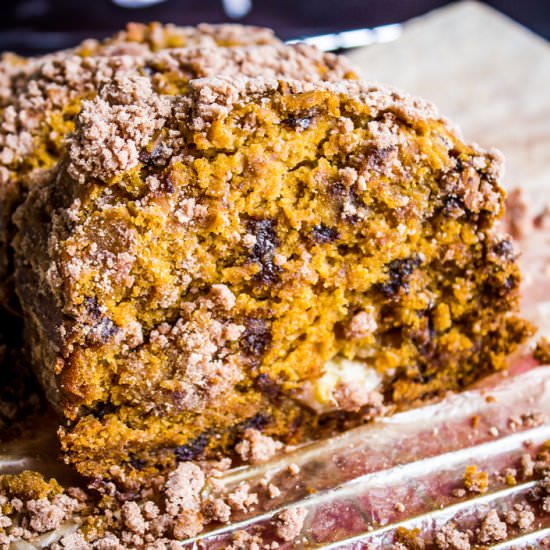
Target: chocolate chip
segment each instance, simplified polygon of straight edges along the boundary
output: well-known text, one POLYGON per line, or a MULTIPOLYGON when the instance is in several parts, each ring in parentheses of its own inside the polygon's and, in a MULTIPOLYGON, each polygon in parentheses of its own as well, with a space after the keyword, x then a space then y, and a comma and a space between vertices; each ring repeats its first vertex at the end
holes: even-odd
POLYGON ((151 160, 151 153, 145 149, 143 149, 139 152, 138 157, 139 161, 146 165, 150 164, 151 160))
POLYGON ((111 336, 118 332, 118 329, 112 320, 106 317, 104 317, 99 324, 99 331, 100 337, 102 342, 107 342, 111 336))
POLYGON ((141 150, 138 156, 139 160, 144 164, 148 166, 154 166, 161 167, 165 165, 170 154, 170 149, 163 143, 157 143, 150 152, 146 149, 141 150))
POLYGON ((517 281, 514 275, 509 275, 502 283, 498 278, 494 277, 487 280, 484 285, 483 290, 484 295, 490 300, 501 299, 506 297, 517 285, 517 281))
POLYGON ((131 466, 135 469, 140 470, 144 468, 146 466, 147 462, 144 460, 138 458, 135 454, 130 452, 128 455, 129 462, 131 466))
POLYGON ((313 114, 305 113, 307 114, 290 114, 284 122, 288 126, 294 130, 298 130, 302 131, 307 130, 310 126, 313 119, 313 114))
POLYGON ((275 229, 275 224, 274 220, 266 219, 250 219, 247 225, 248 231, 256 237, 256 242, 253 247, 251 255, 253 260, 262 261, 266 255, 272 255, 279 243, 275 229))
POLYGON ((366 158, 366 164, 369 169, 374 170, 378 170, 382 168, 387 162, 391 155, 393 155, 397 150, 397 146, 393 145, 390 145, 385 147, 380 147, 372 146, 368 148, 365 152, 366 158))
POLYGON ((97 299, 94 295, 94 297, 84 297, 84 305, 88 313, 92 318, 97 319, 101 316, 101 310, 98 303, 97 299))
POLYGON ((444 214, 450 217, 455 219, 461 217, 462 215, 470 213, 470 212, 466 207, 462 199, 453 194, 450 194, 445 197, 443 207, 444 214))
POLYGON ((348 190, 344 184, 340 182, 336 181, 337 182, 331 182, 328 186, 327 191, 333 198, 342 199, 348 194, 348 190))
POLYGON ((261 263, 263 268, 259 272, 254 275, 252 279, 254 283, 263 286, 270 286, 275 284, 280 281, 280 275, 282 271, 281 267, 276 265, 269 259, 261 263))
POLYGON ((175 188, 170 176, 169 176, 162 178, 160 183, 159 190, 163 192, 168 194, 172 194, 175 190, 175 188))
POLYGON ((247 228, 250 233, 255 236, 256 240, 251 252, 251 259, 257 262, 261 265, 261 270, 253 276, 253 282, 262 285, 271 285, 277 283, 280 279, 280 275, 282 268, 273 263, 273 255, 279 243, 275 229, 275 221, 268 219, 251 219, 248 223, 247 228))
POLYGON ((96 405, 92 411, 92 414, 97 418, 101 420, 108 414, 113 414, 116 410, 115 405, 109 402, 103 402, 96 405))
POLYGON ((99 318, 98 322, 94 324, 87 336, 87 339, 90 344, 103 344, 107 342, 112 336, 118 332, 118 328, 111 319, 105 316, 99 318))
POLYGON ((260 373, 257 377, 255 381, 256 385, 262 393, 264 393, 267 397, 271 399, 275 399, 280 393, 280 385, 270 378, 268 374, 264 373, 260 373))
POLYGON ((174 450, 177 462, 182 462, 196 459, 198 457, 201 455, 208 444, 209 438, 208 434, 202 434, 190 442, 190 443, 176 447, 174 450))
POLYGON ((513 275, 509 275, 506 279, 502 288, 505 295, 509 293, 511 290, 515 288, 517 283, 516 279, 513 275))
POLYGON ((243 431, 250 428, 260 430, 264 429, 268 425, 270 421, 270 417, 264 413, 258 413, 250 418, 244 421, 239 424, 238 429, 243 431))
POLYGON ((272 339, 271 329, 265 320, 258 318, 249 318, 245 324, 246 328, 242 338, 242 343, 246 352, 250 355, 255 356, 262 356, 271 343, 272 339))
POLYGON ((313 227, 311 234, 313 240, 318 243, 331 243, 338 239, 339 235, 336 229, 329 227, 322 223, 313 227))
POLYGON ((391 262, 388 266, 388 277, 387 281, 378 285, 379 290, 388 297, 393 297, 402 289, 407 293, 409 288, 408 279, 416 267, 418 267, 422 262, 418 256, 414 256, 406 259, 398 259, 391 262))
POLYGON ((96 297, 86 297, 83 302, 86 313, 90 316, 92 326, 87 336, 87 339, 90 344, 100 344, 105 343, 119 330, 112 320, 103 314, 96 297))

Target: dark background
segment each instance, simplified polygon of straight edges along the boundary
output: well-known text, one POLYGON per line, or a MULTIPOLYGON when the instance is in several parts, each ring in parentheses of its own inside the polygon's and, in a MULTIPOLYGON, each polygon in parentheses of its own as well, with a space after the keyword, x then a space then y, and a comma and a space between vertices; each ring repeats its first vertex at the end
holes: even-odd
MULTIPOLYGON (((101 37, 121 28, 129 21, 150 21, 155 20, 180 24, 195 24, 201 22, 219 22, 230 21, 224 10, 222 0, 168 0, 163 3, 146 8, 126 9, 115 5, 112 0, 0 0, 0 50, 12 50, 26 55, 71 46, 88 37, 101 37)), ((445 0, 252 0, 252 10, 237 22, 270 26, 283 38, 295 38, 341 30, 375 26, 403 21, 452 2, 445 0)), ((523 24, 545 38, 550 39, 550 0, 487 0, 489 4, 523 24)))

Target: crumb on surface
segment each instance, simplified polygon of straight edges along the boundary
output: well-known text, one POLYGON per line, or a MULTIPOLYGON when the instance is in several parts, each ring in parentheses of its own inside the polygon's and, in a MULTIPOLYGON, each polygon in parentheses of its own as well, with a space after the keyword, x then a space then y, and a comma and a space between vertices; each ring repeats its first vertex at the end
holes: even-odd
POLYGON ((520 470, 524 478, 528 478, 533 476, 535 463, 531 455, 525 452, 520 459, 520 470))
POLYGON ((306 509, 301 507, 296 507, 292 508, 288 508, 280 512, 276 517, 276 535, 286 542, 290 542, 296 539, 301 533, 307 513, 308 513, 306 509))
POLYGON ((394 506, 394 507, 396 511, 401 513, 405 511, 405 507, 403 503, 401 502, 397 502, 394 506))
POLYGON ((248 428, 245 431, 241 440, 234 448, 244 462, 249 462, 255 464, 265 462, 272 458, 277 452, 283 448, 283 444, 269 436, 262 434, 258 429, 248 428))
POLYGON ((182 462, 177 467, 168 477, 165 490, 167 499, 166 504, 166 509, 169 514, 176 517, 180 511, 187 510, 197 510, 200 502, 200 493, 205 483, 205 477, 201 468, 197 465, 191 462, 182 462))
POLYGON ((445 550, 470 550, 471 546, 468 534, 459 530, 453 523, 448 523, 435 533, 435 542, 438 549, 445 550))
POLYGON ((501 520, 496 510, 493 509, 488 512, 481 525, 478 537, 481 543, 488 543, 506 540, 508 532, 507 529, 507 524, 501 520))
POLYGON ((275 485, 271 483, 270 483, 267 488, 268 488, 268 493, 270 498, 273 499, 279 497, 282 493, 280 489, 275 485))
POLYGON ((254 509, 254 508, 258 503, 258 496, 255 492, 251 492, 250 484, 246 482, 242 482, 239 486, 229 493, 227 495, 226 500, 233 510, 243 512, 247 512, 254 509))
POLYGON ((489 480, 488 473, 484 471, 479 471, 476 465, 471 465, 466 468, 463 479, 465 488, 472 493, 478 493, 482 494, 488 491, 488 484, 489 480))
POLYGON ((532 510, 527 504, 514 504, 511 509, 506 512, 505 520, 508 525, 517 527, 520 532, 525 532, 531 529, 535 521, 535 515, 532 510))

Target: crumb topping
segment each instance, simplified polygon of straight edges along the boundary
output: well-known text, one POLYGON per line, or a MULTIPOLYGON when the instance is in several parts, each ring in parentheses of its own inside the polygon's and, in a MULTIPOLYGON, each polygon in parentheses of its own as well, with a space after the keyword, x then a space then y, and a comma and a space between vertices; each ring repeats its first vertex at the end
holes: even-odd
POLYGON ((467 533, 459 531, 453 523, 448 523, 439 530, 437 532, 435 536, 435 540, 437 547, 443 550, 470 550, 471 546, 467 533))
POLYGON ((183 462, 170 474, 166 483, 166 510, 170 515, 177 516, 182 510, 195 511, 199 508, 200 502, 200 493, 205 483, 205 477, 203 472, 200 467, 191 462, 183 462))
POLYGON ((234 448, 244 462, 249 462, 252 464, 256 464, 267 461, 273 457, 283 446, 281 442, 277 441, 270 437, 264 435, 256 429, 249 428, 244 431, 242 440, 234 448))
POLYGON ((287 508, 279 513, 276 518, 276 532, 278 537, 287 542, 290 542, 296 539, 300 534, 302 530, 308 513, 306 509, 301 507, 295 507, 291 508, 287 508))
POLYGON ((103 87, 96 99, 84 102, 78 118, 78 130, 74 137, 70 139, 69 152, 70 162, 68 171, 76 179, 83 182, 90 177, 97 177, 108 180, 120 173, 134 168, 139 162, 139 153, 152 138, 155 132, 162 127, 170 111, 170 103, 168 98, 154 94, 150 79, 138 76, 129 76, 123 79, 115 78, 114 82, 103 87))
POLYGON ((507 524, 501 520, 496 510, 492 509, 489 512, 483 520, 478 537, 480 542, 485 543, 496 542, 506 540, 507 536, 507 524))

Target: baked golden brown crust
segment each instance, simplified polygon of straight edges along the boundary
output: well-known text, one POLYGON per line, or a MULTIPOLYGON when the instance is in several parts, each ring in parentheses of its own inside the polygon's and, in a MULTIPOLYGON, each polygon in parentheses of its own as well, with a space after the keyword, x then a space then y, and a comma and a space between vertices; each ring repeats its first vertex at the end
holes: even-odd
POLYGON ((17 289, 22 302, 34 364, 52 399, 69 423, 60 433, 66 456, 87 476, 108 476, 111 465, 125 465, 138 476, 178 461, 230 448, 236 435, 251 427, 293 443, 316 432, 323 413, 352 418, 386 402, 401 405, 468 384, 485 373, 504 367, 506 356, 531 330, 517 315, 519 274, 510 241, 496 234, 492 226, 502 213, 501 157, 465 143, 430 104, 390 89, 353 82, 326 83, 264 78, 208 78, 189 81, 183 94, 159 95, 148 76, 115 77, 94 100, 84 102, 64 162, 52 173, 49 184, 35 187, 17 214, 17 289))

